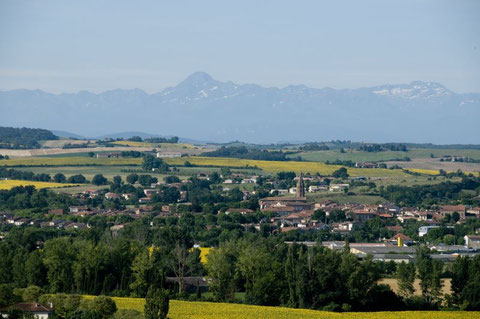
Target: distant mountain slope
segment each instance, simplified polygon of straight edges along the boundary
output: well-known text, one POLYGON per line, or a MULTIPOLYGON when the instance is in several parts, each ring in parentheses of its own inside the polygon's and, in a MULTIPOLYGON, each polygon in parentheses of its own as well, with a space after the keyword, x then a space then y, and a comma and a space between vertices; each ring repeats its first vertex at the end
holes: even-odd
POLYGON ((79 139, 81 140, 86 138, 82 136, 77 134, 65 131, 52 130, 52 133, 59 137, 64 138, 72 138, 79 139))
POLYGON ((176 86, 154 94, 148 94, 141 90, 112 90, 97 94, 83 91, 75 94, 52 94, 37 90, 17 90, 0 92, 0 125, 38 127, 77 132, 85 136, 99 136, 119 130, 156 132, 160 135, 177 135, 199 140, 206 140, 222 142, 237 140, 249 142, 266 143, 279 141, 349 139, 359 141, 381 142, 390 141, 446 143, 480 143, 480 94, 458 94, 437 83, 416 81, 409 84, 379 86, 367 88, 338 90, 329 88, 315 89, 300 85, 281 88, 267 88, 252 84, 241 85, 230 82, 221 82, 202 72, 196 72, 176 86))

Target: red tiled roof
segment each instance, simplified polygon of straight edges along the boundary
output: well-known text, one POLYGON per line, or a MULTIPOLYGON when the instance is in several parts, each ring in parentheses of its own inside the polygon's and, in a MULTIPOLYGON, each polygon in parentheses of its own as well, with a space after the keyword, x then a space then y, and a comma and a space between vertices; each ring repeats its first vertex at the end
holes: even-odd
POLYGON ((400 237, 403 241, 412 241, 412 239, 408 236, 401 233, 399 233, 397 234, 390 239, 392 241, 396 240, 400 237))
POLYGON ((44 306, 37 303, 19 303, 14 305, 0 309, 0 311, 8 311, 12 309, 17 309, 28 312, 50 312, 53 310, 49 308, 44 306))

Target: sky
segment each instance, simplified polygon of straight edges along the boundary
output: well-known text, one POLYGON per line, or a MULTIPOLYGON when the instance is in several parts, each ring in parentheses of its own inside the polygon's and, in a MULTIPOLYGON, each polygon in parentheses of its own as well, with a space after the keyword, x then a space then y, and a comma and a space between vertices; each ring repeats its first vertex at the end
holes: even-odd
POLYGON ((311 87, 355 88, 386 84, 407 83, 417 80, 438 82, 459 93, 480 92, 480 1, 407 0, 321 1, 244 0, 240 1, 194 1, 60 0, 0 0, 0 90, 24 89, 39 89, 55 93, 88 90, 96 92, 119 88, 127 89, 139 88, 151 93, 177 84, 193 72, 202 71, 209 73, 217 80, 282 87, 293 84, 304 84, 311 87))

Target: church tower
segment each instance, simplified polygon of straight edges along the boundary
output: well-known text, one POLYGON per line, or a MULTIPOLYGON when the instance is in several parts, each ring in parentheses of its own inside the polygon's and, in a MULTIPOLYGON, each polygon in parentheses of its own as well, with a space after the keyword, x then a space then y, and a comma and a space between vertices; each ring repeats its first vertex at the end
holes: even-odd
POLYGON ((303 173, 301 173, 299 179, 297 183, 296 190, 296 197, 298 198, 305 197, 305 187, 303 179, 303 173))

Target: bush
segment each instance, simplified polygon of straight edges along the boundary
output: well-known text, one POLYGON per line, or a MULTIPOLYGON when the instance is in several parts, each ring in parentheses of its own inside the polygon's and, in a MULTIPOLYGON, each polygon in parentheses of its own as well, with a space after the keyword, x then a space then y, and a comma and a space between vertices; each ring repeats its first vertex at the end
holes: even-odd
POLYGON ((144 311, 145 319, 166 319, 169 311, 169 294, 167 290, 163 289, 158 289, 151 286, 147 293, 146 298, 146 302, 144 307, 144 311))
POLYGON ((39 298, 43 293, 42 289, 41 288, 37 286, 31 285, 24 289, 22 296, 23 301, 28 302, 36 302, 40 299, 39 298))
POLYGON ((110 318, 117 311, 117 307, 115 303, 112 298, 105 296, 98 296, 90 300, 83 300, 81 306, 82 310, 97 312, 101 315, 101 318, 110 318))

